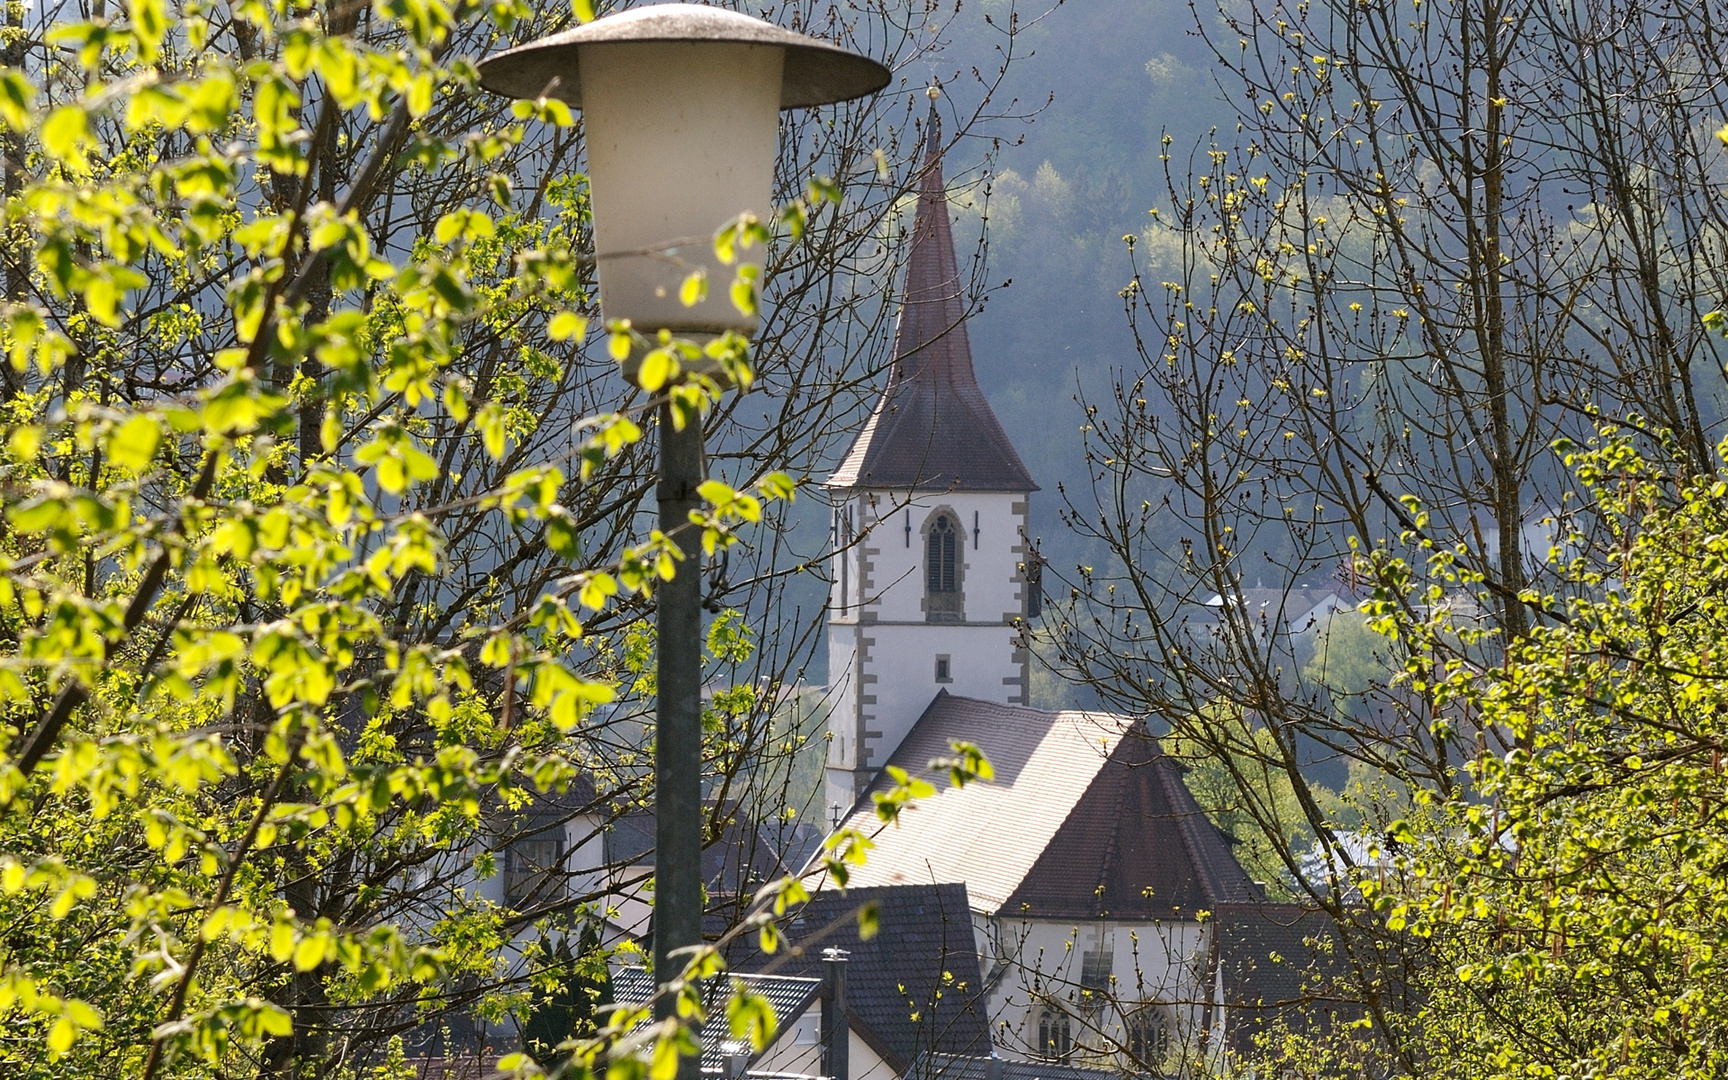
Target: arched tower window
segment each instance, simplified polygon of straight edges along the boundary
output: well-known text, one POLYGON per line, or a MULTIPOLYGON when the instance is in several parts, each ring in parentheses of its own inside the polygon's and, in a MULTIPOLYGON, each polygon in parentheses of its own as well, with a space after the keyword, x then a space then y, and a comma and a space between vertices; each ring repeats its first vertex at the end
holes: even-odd
POLYGON ((962 545, 957 514, 945 508, 937 510, 928 520, 925 528, 926 540, 925 576, 926 580, 926 618, 933 622, 959 622, 963 615, 960 555, 962 545))

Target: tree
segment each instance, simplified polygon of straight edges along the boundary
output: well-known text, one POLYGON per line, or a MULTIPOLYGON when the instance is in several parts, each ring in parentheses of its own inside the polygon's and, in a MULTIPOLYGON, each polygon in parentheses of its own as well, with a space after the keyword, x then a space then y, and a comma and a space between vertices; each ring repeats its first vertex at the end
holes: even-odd
MULTIPOLYGON (((1589 439, 1602 415, 1634 423, 1650 459, 1682 476, 1709 472, 1721 379, 1718 343, 1700 322, 1722 293, 1720 149, 1710 136, 1728 110, 1713 7, 1606 3, 1585 8, 1535 0, 1363 5, 1322 2, 1223 6, 1200 23, 1239 119, 1184 160, 1165 137, 1169 200, 1146 231, 1128 238, 1140 264, 1123 297, 1140 349, 1107 398, 1085 401, 1091 490, 1069 492, 1068 521, 1110 556, 1070 570, 1062 658, 1123 709, 1164 717, 1177 732, 1224 760, 1236 738, 1198 719, 1232 709, 1265 730, 1330 875, 1306 878, 1310 901, 1333 915, 1357 969, 1355 989, 1391 1071, 1422 1072, 1415 971, 1425 946, 1356 916, 1360 875, 1379 873, 1362 830, 1407 796, 1447 802, 1475 790, 1464 761, 1521 749, 1508 727, 1449 715, 1427 682, 1376 680, 1340 712, 1323 684, 1290 663, 1292 648, 1248 619, 1241 590, 1260 583, 1291 594, 1346 574, 1398 607, 1386 647, 1388 673, 1463 663, 1487 671, 1560 614, 1582 586, 1553 567, 1575 560, 1600 568, 1616 550, 1612 528, 1549 447, 1559 438, 1589 439), (1349 761, 1370 802, 1337 819, 1311 779, 1316 756, 1349 761), (1193 632, 1211 596, 1225 597, 1222 632, 1193 632), (1564 561, 1544 557, 1562 539, 1564 561), (1440 624, 1479 632, 1435 634, 1440 624)), ((1274 826, 1265 833, 1295 881, 1303 845, 1274 826)))
MULTIPOLYGON (((788 130, 780 178, 789 213, 746 237, 768 269, 764 332, 748 354, 736 339, 713 345, 748 396, 699 380, 625 393, 605 352, 633 344, 628 329, 596 326, 580 128, 557 102, 498 103, 476 93, 472 58, 559 21, 524 4, 212 5, 136 0, 124 9, 9 8, 0 89, 4 166, 4 465, 0 467, 0 706, 9 735, 0 769, 0 1061, 9 1075, 335 1075, 367 1064, 397 1035, 462 1010, 495 1016, 527 1000, 529 971, 512 963, 512 940, 538 923, 569 926, 606 896, 561 893, 529 907, 495 906, 461 885, 495 873, 524 806, 592 782, 594 803, 621 814, 648 801, 642 662, 655 581, 677 571, 673 547, 646 527, 651 468, 638 443, 645 422, 705 423, 711 450, 703 539, 732 553, 710 601, 753 614, 754 644, 713 640, 715 669, 746 689, 715 705, 712 767, 723 780, 762 758, 780 693, 804 663, 811 626, 761 617, 809 564, 789 551, 781 505, 830 449, 886 350, 895 249, 881 238, 911 171, 899 148, 899 98, 834 109, 788 130)), ((900 64, 939 44, 942 13, 806 2, 785 17, 900 64)), ((957 139, 988 114, 989 73, 977 108, 949 126, 957 139)))
POLYGON ((1434 1075, 1489 1077, 1596 1073, 1656 1077, 1718 1076, 1728 1059, 1720 963, 1728 931, 1719 902, 1728 868, 1722 763, 1724 701, 1715 673, 1724 617, 1725 474, 1675 479, 1668 465, 1640 455, 1626 432, 1607 427, 1591 447, 1569 447, 1566 454, 1619 544, 1606 573, 1579 559, 1555 568, 1577 592, 1492 669, 1461 663, 1407 672, 1454 716, 1506 731, 1517 747, 1503 756, 1480 749, 1464 766, 1469 788, 1400 824, 1386 880, 1363 882, 1364 892, 1393 928, 1433 940, 1436 953, 1416 1031, 1434 1075))

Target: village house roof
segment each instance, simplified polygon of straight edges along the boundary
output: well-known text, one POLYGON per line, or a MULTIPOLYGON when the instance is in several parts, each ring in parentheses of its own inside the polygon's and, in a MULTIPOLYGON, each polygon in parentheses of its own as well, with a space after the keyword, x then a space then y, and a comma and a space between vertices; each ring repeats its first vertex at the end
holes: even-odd
MULTIPOLYGON (((745 974, 707 981, 702 986, 705 1002, 711 1016, 724 1018, 726 1004, 741 986, 765 998, 773 1008, 778 1025, 785 1030, 818 999, 823 987, 822 977, 745 974)), ((702 1030, 702 1064, 704 1073, 724 1071, 728 1056, 739 1055, 753 1062, 762 1052, 751 1050, 748 1043, 732 1038, 725 1021, 707 1023, 702 1030)), ((651 1003, 656 989, 654 978, 644 968, 622 968, 611 974, 611 988, 614 999, 620 1005, 640 1007, 651 1003)))
POLYGON ((989 406, 975 377, 966 326, 967 300, 957 265, 942 167, 939 125, 933 102, 908 267, 905 298, 898 324, 894 357, 882 398, 828 485, 835 488, 1028 492, 1038 489, 989 406))
POLYGON ((977 744, 994 767, 994 780, 957 789, 939 783, 937 794, 919 800, 885 829, 875 817, 872 794, 893 784, 886 768, 852 809, 844 825, 877 835, 867 863, 852 870, 852 885, 875 886, 929 882, 966 882, 975 911, 1053 919, 1193 917, 1194 912, 1221 902, 1262 900, 1262 893, 1237 863, 1223 833, 1207 819, 1181 781, 1180 770, 1138 722, 1114 714, 1071 711, 1051 712, 954 696, 941 691, 887 762, 917 775, 934 759, 951 755, 954 740, 977 744))
POLYGON ((1053 1061, 1024 1061, 975 1055, 953 1055, 934 1053, 922 1056, 903 1076, 903 1080, 1122 1080, 1123 1074, 1119 1071, 1091 1068, 1053 1061))
POLYGON ((848 1021, 854 1031, 897 1072, 905 1071, 923 1053, 989 1055, 992 1047, 966 887, 962 883, 820 891, 781 924, 784 940, 775 954, 762 954, 753 937, 736 943, 729 961, 734 970, 817 977, 823 974, 823 949, 840 947, 849 953, 845 975, 848 1021), (865 904, 876 904, 879 932, 867 940, 860 938, 857 913, 865 904))
POLYGON ((1294 1031, 1321 1032, 1358 1018, 1363 1010, 1344 984, 1350 968, 1332 920, 1324 911, 1295 904, 1256 902, 1220 904, 1214 911, 1216 961, 1220 966, 1225 1046, 1243 1055, 1255 1051, 1257 1038, 1282 1026, 1294 1031))

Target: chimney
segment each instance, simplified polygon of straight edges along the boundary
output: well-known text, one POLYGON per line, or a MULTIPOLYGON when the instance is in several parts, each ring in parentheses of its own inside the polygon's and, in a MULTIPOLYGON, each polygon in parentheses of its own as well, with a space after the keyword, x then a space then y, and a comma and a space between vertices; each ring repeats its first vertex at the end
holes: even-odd
POLYGON ((986 1070, 987 1080, 1003 1080, 1005 1069, 1003 1060, 993 1049, 988 1060, 986 1070))
POLYGON ((823 951, 824 963, 823 1003, 821 1018, 822 1073, 829 1080, 849 1080, 849 1026, 846 1010, 846 967, 849 955, 845 950, 826 947, 823 951))

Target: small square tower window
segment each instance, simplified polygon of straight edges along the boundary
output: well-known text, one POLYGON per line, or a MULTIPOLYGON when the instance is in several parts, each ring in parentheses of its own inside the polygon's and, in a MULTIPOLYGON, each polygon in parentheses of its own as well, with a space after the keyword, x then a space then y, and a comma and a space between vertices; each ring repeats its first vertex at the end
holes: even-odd
POLYGON ((935 661, 935 682, 940 683, 952 683, 950 655, 938 655, 935 661))

